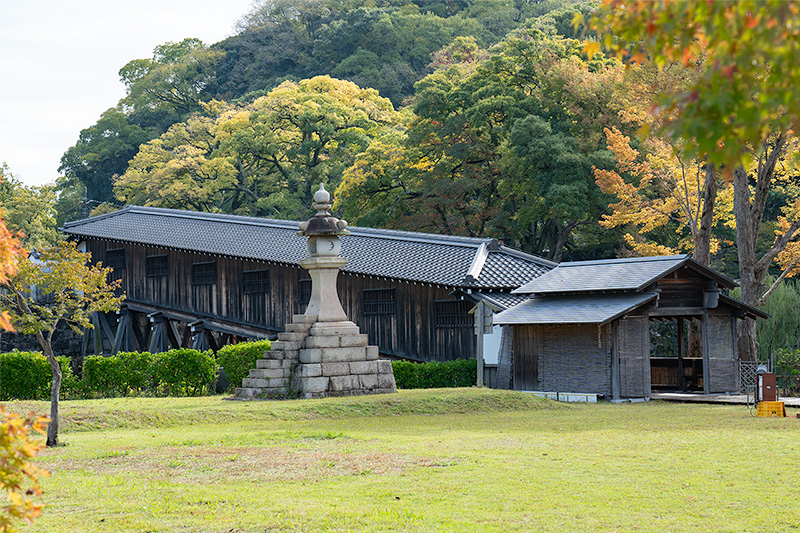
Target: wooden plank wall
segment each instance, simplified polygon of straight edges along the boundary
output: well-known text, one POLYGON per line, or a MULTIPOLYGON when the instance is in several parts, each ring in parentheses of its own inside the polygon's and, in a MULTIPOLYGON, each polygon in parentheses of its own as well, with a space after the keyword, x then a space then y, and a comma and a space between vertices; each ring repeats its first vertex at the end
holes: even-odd
POLYGON ((707 279, 686 268, 679 270, 674 274, 680 277, 667 277, 663 278, 658 281, 658 289, 661 291, 659 297, 659 308, 665 308, 682 307, 695 308, 703 306, 703 301, 704 287, 707 279))
POLYGON ((570 392, 591 393, 611 395, 611 343, 610 326, 606 325, 598 330, 598 325, 540 325, 538 326, 514 326, 514 362, 515 388, 519 389, 520 385, 545 392, 570 392), (534 371, 529 365, 537 364, 535 383, 533 387, 534 371))
POLYGON ((541 337, 539 333, 540 325, 519 325, 513 327, 512 349, 513 371, 513 390, 542 391, 538 374, 540 346, 541 337))
POLYGON ((618 320, 618 343, 620 375, 620 393, 622 397, 632 397, 636 398, 649 397, 651 393, 651 385, 649 351, 649 321, 647 316, 637 317, 633 316, 618 320))
POLYGON ((731 322, 734 318, 729 314, 709 314, 706 321, 709 352, 709 392, 713 393, 732 392, 738 392, 737 379, 737 363, 734 356, 733 335, 731 322))
MULTIPOLYGON (((298 266, 285 265, 98 240, 88 240, 87 248, 95 261, 105 261, 106 250, 126 248, 125 267, 113 275, 123 279, 123 290, 131 300, 208 317, 214 316, 237 323, 282 331, 293 315, 303 311, 307 302, 301 301, 300 282, 309 278, 307 271, 298 266), (268 269, 269 294, 244 294, 243 272, 268 269), (192 263, 216 263, 216 283, 200 285, 192 284, 192 263), (146 257, 167 255, 168 276, 146 276, 146 257)), ((473 327, 436 327, 436 302, 455 300, 450 294, 454 287, 433 286, 399 280, 340 273, 338 287, 345 313, 369 335, 370 344, 377 345, 384 355, 422 361, 444 361, 476 357, 473 327), (364 289, 369 290, 392 290, 395 300, 394 312, 376 315, 364 313, 364 289)), ((471 316, 463 321, 471 323, 471 316)))

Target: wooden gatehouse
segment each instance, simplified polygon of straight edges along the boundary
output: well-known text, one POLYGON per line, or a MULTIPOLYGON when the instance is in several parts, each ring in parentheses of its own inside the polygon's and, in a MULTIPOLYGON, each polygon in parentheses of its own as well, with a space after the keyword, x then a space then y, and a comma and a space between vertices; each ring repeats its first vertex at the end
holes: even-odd
POLYGON ((494 322, 513 328, 511 360, 514 389, 533 391, 594 394, 608 399, 649 398, 653 389, 697 391, 708 394, 740 391, 736 336, 736 320, 746 317, 766 319, 767 314, 723 294, 735 286, 734 282, 684 255, 560 263, 557 267, 525 284, 513 292, 529 298, 497 315, 494 322), (651 322, 675 322, 677 336, 675 352, 659 357, 651 356, 651 322), (691 350, 690 335, 697 338, 696 349, 691 350))

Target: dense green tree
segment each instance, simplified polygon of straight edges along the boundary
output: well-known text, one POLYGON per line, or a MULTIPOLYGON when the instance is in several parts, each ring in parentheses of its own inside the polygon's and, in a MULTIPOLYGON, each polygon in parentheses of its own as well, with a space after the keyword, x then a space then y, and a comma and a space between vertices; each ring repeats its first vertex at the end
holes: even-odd
POLYGON ((224 53, 207 48, 199 39, 188 38, 178 43, 169 42, 156 47, 152 58, 132 60, 120 69, 119 74, 128 91, 123 103, 135 111, 145 109, 155 111, 161 110, 171 114, 178 120, 200 109, 200 102, 210 96, 206 91, 214 80, 216 66, 224 53))
POLYGON ((414 111, 403 146, 386 148, 392 155, 383 162, 377 156, 378 144, 345 174, 345 182, 339 190, 341 201, 367 207, 363 198, 379 199, 377 206, 353 214, 374 220, 382 217, 391 226, 453 234, 500 237, 509 244, 558 259, 571 246, 570 237, 579 226, 595 224, 607 202, 594 184, 592 166, 609 166, 614 162, 603 141, 602 128, 606 123, 620 124, 614 93, 621 80, 622 66, 599 59, 587 63, 578 41, 560 38, 551 27, 548 32, 537 30, 517 31, 497 46, 487 61, 472 42, 463 41, 441 54, 443 67, 418 83, 414 111))
POLYGON ((60 241, 60 236, 57 230, 55 213, 56 194, 54 185, 34 186, 26 186, 16 179, 4 163, 0 167, 0 204, 3 208, 6 225, 11 232, 21 234, 24 246, 30 250, 51 246, 60 241))
POLYGON ((87 188, 88 197, 97 201, 113 201, 113 177, 125 172, 129 161, 138 151, 140 145, 159 133, 153 133, 132 122, 131 117, 120 106, 105 111, 96 124, 81 131, 78 142, 67 150, 61 159, 59 170, 64 175, 59 181, 59 188, 63 190, 72 188, 82 194, 83 186, 87 188))
POLYGON ((246 106, 214 102, 206 106, 206 114, 193 116, 188 121, 174 125, 166 134, 144 145, 115 187, 118 198, 129 203, 225 212, 286 218, 302 218, 308 209, 313 185, 323 181, 330 187, 338 186, 342 170, 352 164, 356 155, 367 147, 372 139, 391 127, 397 116, 390 102, 371 89, 361 89, 352 83, 325 77, 318 77, 298 82, 286 82, 246 106))

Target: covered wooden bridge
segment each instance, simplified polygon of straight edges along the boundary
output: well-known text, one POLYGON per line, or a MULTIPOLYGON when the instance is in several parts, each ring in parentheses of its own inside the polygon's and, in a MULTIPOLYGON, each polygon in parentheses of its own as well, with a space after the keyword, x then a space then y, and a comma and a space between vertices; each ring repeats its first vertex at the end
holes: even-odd
POLYGON ((532 280, 513 292, 528 297, 525 301, 497 315, 494 323, 511 327, 513 332, 512 350, 513 388, 521 390, 596 394, 609 399, 648 398, 653 389, 702 391, 707 394, 740 391, 736 336, 736 320, 744 317, 765 318, 766 314, 722 293, 734 287, 734 282, 703 266, 686 255, 562 263, 547 273, 532 280), (651 325, 655 322, 672 322, 677 326, 674 352, 651 357, 651 325))
MULTIPOLYGON (((97 261, 113 268, 115 277, 121 280, 126 301, 118 316, 96 315, 95 336, 86 343, 86 352, 109 353, 124 350, 160 351, 176 346, 215 347, 245 338, 270 338, 282 330, 293 314, 303 312, 310 296, 310 277, 298 262, 307 257, 305 238, 297 236, 298 222, 145 207, 129 206, 119 211, 66 224, 63 230, 97 261)), ((512 290, 555 267, 555 263, 503 246, 495 240, 351 227, 351 235, 342 239, 342 256, 350 259, 340 275, 338 291, 348 318, 358 324, 385 356, 421 361, 475 358, 472 304, 455 293, 481 291, 501 297, 510 295, 512 290)))

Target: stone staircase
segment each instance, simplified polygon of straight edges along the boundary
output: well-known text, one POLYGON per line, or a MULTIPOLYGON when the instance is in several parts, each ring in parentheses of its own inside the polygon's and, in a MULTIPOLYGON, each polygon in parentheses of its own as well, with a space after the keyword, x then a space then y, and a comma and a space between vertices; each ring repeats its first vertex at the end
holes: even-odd
POLYGON ((361 334, 358 326, 351 322, 317 322, 318 317, 313 315, 294 315, 291 323, 286 325, 286 331, 279 334, 270 351, 265 352, 265 358, 257 361, 256 366, 235 392, 235 398, 244 400, 293 397, 304 398, 313 398, 397 392, 390 360, 380 360, 377 347, 368 345, 367 335, 361 334))

